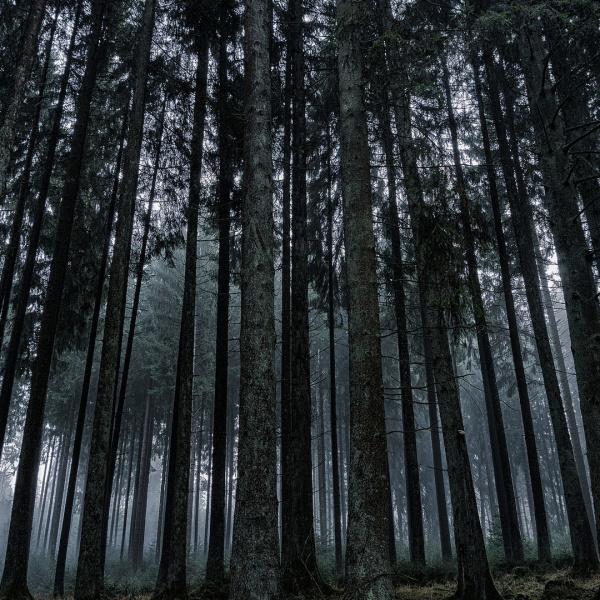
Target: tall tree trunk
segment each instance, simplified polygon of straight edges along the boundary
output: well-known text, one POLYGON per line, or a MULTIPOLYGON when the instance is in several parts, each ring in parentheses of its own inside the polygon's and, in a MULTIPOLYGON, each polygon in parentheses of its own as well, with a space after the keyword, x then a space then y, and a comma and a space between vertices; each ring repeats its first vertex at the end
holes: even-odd
POLYGON ((512 290, 509 260, 502 222, 502 216, 491 147, 488 131, 478 64, 473 59, 472 64, 475 80, 475 89, 477 100, 486 162, 490 196, 501 271, 502 281, 510 340, 524 431, 530 481, 533 494, 534 513, 538 554, 538 559, 543 562, 551 562, 550 534, 549 534, 533 421, 519 334, 519 329, 512 290))
POLYGON ((230 214, 231 194, 233 186, 233 161, 229 131, 231 119, 228 108, 228 87, 227 83, 228 71, 227 36, 229 3, 222 3, 220 19, 218 111, 219 131, 219 182, 217 215, 219 236, 217 309, 216 322, 215 385, 213 419, 212 472, 210 527, 210 532, 206 570, 206 581, 222 581, 224 576, 225 519, 226 515, 225 488, 227 443, 228 367, 229 334, 230 236, 230 214))
POLYGON ((128 110, 127 105, 123 119, 112 189, 108 210, 102 255, 96 286, 95 301, 88 344, 85 367, 77 418, 70 470, 65 501, 64 516, 61 531, 56 566, 53 593, 55 597, 63 597, 67 552, 72 521, 72 517, 85 423, 86 413, 89 395, 100 313, 102 305, 102 299, 111 240, 112 228, 116 206, 124 143, 126 134, 128 110))
POLYGON ((525 560, 519 527, 514 489, 498 389, 486 315, 482 295, 470 215, 470 200, 468 196, 459 147, 457 124, 453 109, 450 85, 450 76, 445 57, 442 57, 443 83, 445 91, 456 176, 462 232, 468 270, 468 284, 476 330, 491 444, 496 488, 505 556, 508 561, 521 563, 525 560))
MULTIPOLYGON (((213 434, 212 427, 209 426, 207 445, 208 460, 207 471, 208 476, 207 481, 207 488, 205 508, 204 533, 204 555, 207 556, 208 552, 208 547, 210 528, 211 500, 212 480, 212 460, 213 454, 212 450, 213 444, 213 434)), ((212 424, 214 411, 214 403, 211 403, 209 410, 209 423, 212 424)))
MULTIPOLYGON (((47 553, 53 560, 56 553, 56 547, 58 538, 58 534, 63 508, 63 501, 67 471, 69 462, 69 450, 71 443, 74 421, 71 420, 67 431, 63 439, 64 450, 61 463, 57 475, 57 490, 54 502, 54 507, 50 529, 48 547, 47 553)), ((72 401, 71 405, 72 413, 75 406, 75 402, 77 395, 78 387, 77 385, 72 401)))
POLYGON ((341 140, 340 151, 347 275, 349 360, 350 370, 350 459, 348 505, 348 526, 346 556, 346 598, 391 599, 394 595, 389 569, 389 516, 390 488, 386 437, 375 246, 372 218, 369 143, 363 92, 363 61, 359 20, 353 15, 369 13, 367 3, 360 0, 337 0, 338 33, 338 60, 341 140))
MULTIPOLYGON (((164 508, 166 492, 166 483, 168 463, 168 450, 165 442, 165 447, 163 453, 161 475, 161 482, 159 503, 157 532, 156 537, 155 562, 158 564, 160 560, 160 550, 162 546, 164 519, 164 508)), ((196 491, 199 489, 196 486, 196 491)))
POLYGON ((6 189, 7 175, 16 135, 22 107, 30 74, 37 50, 39 34, 44 17, 46 5, 46 0, 34 0, 31 4, 27 21, 17 57, 17 62, 13 73, 10 91, 5 106, 4 117, 0 130, 0 196, 4 195, 6 189))
POLYGON ((184 287, 173 414, 172 418, 162 551, 155 593, 156 598, 187 598, 186 583, 187 521, 188 485, 190 461, 191 418, 193 383, 194 339, 194 324, 196 303, 197 241, 198 219, 201 185, 202 152, 206 106, 206 93, 208 66, 208 47, 211 35, 198 27, 195 40, 198 59, 197 67, 191 154, 189 199, 187 215, 187 230, 184 287))
MULTIPOLYGON (((445 486, 441 447, 437 402, 430 344, 426 328, 426 307, 420 298, 420 309, 423 340, 428 410, 434 474, 434 482, 436 494, 436 501, 442 560, 447 561, 452 560, 452 552, 445 486)), ((482 519, 485 521, 485 514, 482 519)))
POLYGON ((281 595, 278 532, 276 429, 276 413, 274 287, 272 165, 270 64, 269 47, 269 13, 267 0, 245 0, 244 78, 245 82, 244 194, 242 205, 241 329, 240 336, 240 397, 237 492, 232 551, 230 600, 274 600, 281 595))
POLYGON ((330 418, 333 491, 334 540, 335 544, 335 574, 343 574, 342 539, 342 525, 340 480, 337 408, 336 364, 335 343, 335 325, 334 276, 333 215, 334 211, 332 193, 331 152, 331 137, 329 123, 327 129, 327 249, 328 289, 327 294, 328 314, 329 356, 329 400, 330 418))
POLYGON ((307 196, 306 189, 306 120, 303 7, 303 0, 291 0, 289 4, 289 57, 291 61, 292 122, 292 183, 291 312, 291 393, 288 401, 281 404, 281 480, 282 524, 281 557, 284 589, 290 593, 299 593, 319 588, 322 582, 316 562, 313 509, 311 445, 311 407, 308 286, 307 196))
POLYGON ((147 395, 144 419, 144 426, 142 436, 140 471, 140 490, 138 496, 136 505, 134 507, 135 518, 131 523, 135 522, 133 536, 132 553, 132 571, 135 572, 141 569, 143 561, 144 541, 145 537, 146 515, 148 496, 149 479, 152 453, 152 445, 154 414, 154 402, 151 389, 148 389, 147 395))
MULTIPOLYGON (((424 538, 420 482, 413 400, 405 294, 404 290, 405 280, 397 202, 396 180, 393 137, 392 136, 388 103, 384 101, 381 117, 382 134, 385 155, 388 186, 388 202, 385 213, 387 221, 387 231, 391 244, 391 256, 389 260, 392 274, 392 284, 399 363, 404 449, 404 468, 406 480, 406 488, 409 550, 411 562, 425 565, 425 542, 424 538)), ((387 96, 387 88, 383 91, 387 96)))
POLYGON ((127 527, 129 503, 132 473, 134 460, 135 439, 136 421, 134 420, 131 430, 130 443, 130 449, 128 465, 128 473, 126 490, 122 532, 120 552, 120 560, 123 560, 127 527))
MULTIPOLYGON (((30 228, 27 253, 20 279, 16 310, 14 314, 10 338, 3 368, 2 386, 0 392, 0 457, 2 451, 8 418, 10 404, 16 371, 20 345, 35 267, 36 257, 55 156, 60 134, 60 125, 72 62, 76 37, 79 27, 82 2, 78 2, 73 29, 68 50, 57 103, 53 117, 53 125, 48 141, 48 151, 45 158, 39 193, 33 208, 33 222, 30 228)), ((88 71, 88 79, 82 82, 79 103, 84 103, 91 99, 95 77, 95 66, 94 72, 88 71)), ((85 137, 87 117, 83 110, 79 113, 81 120, 77 135, 85 137)), ((76 147, 74 134, 71 148, 83 148, 85 142, 78 139, 76 147)), ((77 155, 72 153, 72 172, 78 174, 73 163, 77 155)), ((90 43, 95 41, 90 37, 90 43)))
POLYGON ((86 136, 92 95, 97 73, 99 42, 101 36, 103 15, 108 0, 97 0, 92 7, 92 27, 90 34, 86 67, 77 103, 77 113, 65 177, 54 248, 37 346, 36 356, 32 370, 29 399, 13 500, 13 505, 3 574, 0 586, 0 595, 4 598, 30 597, 27 587, 27 573, 35 493, 37 485, 37 475, 43 430, 46 396, 63 288, 68 262, 69 248, 86 136))
MULTIPOLYGON (((551 297, 544 263, 542 262, 538 236, 533 227, 532 234, 535 247, 537 264, 540 278, 542 297, 548 320, 549 332, 553 350, 557 373, 560 383, 566 416, 578 474, 580 481, 588 519, 592 528, 592 534, 595 535, 594 522, 594 513, 586 467, 586 463, 583 450, 568 378, 568 374, 564 359, 563 350, 554 311, 554 305, 551 297)), ((596 537, 596 547, 598 547, 598 541, 596 537)))
MULTIPOLYGON (((204 427, 206 407, 205 404, 206 395, 203 391, 201 395, 200 411, 201 415, 199 433, 197 440, 196 457, 197 464, 195 492, 194 535, 194 553, 198 552, 200 521, 200 492, 201 484, 202 462, 202 457, 204 433, 204 427)), ((159 553, 158 546, 157 548, 157 554, 159 553)))
MULTIPOLYGON (((549 223, 553 235, 564 296, 587 445, 587 453, 591 476, 592 494, 596 515, 600 515, 600 308, 590 262, 588 248, 581 223, 577 194, 571 180, 573 171, 570 165, 568 152, 576 140, 568 141, 565 135, 563 119, 558 114, 559 109, 553 86, 546 75, 546 53, 537 21, 528 20, 521 29, 518 40, 519 49, 539 155, 539 165, 546 188, 545 199, 549 214, 549 223)), ((593 546, 586 551, 590 567, 597 567, 597 560, 593 546)), ((600 533, 600 518, 595 525, 600 533)))
POLYGON ((124 455, 124 451, 127 440, 127 431, 120 442, 119 462, 119 466, 117 470, 113 509, 110 530, 109 547, 113 547, 115 545, 116 535, 118 528, 123 482, 123 472, 125 460, 124 455))
POLYGON ((44 536, 42 547, 43 551, 47 552, 49 531, 53 513, 57 509, 55 499, 57 488, 57 483, 59 475, 65 452, 65 439, 66 435, 64 432, 59 439, 59 452, 54 465, 54 470, 52 478, 52 486, 49 498, 49 505, 45 523, 44 536))
POLYGON ((110 487, 107 477, 109 471, 110 435, 118 367, 120 332, 127 287, 133 223, 144 122, 146 84, 154 24, 155 0, 146 0, 143 10, 133 77, 133 97, 127 144, 124 154, 123 175, 118 219, 110 274, 96 404, 94 418, 82 522, 82 537, 78 563, 74 598, 78 600, 97 600, 102 593, 104 581, 104 559, 106 547, 106 520, 104 515, 106 492, 110 487))
POLYGON ((38 529, 36 545, 37 550, 39 547, 43 525, 49 485, 51 468, 50 467, 54 457, 54 453, 56 437, 53 437, 52 442, 48 447, 46 458, 44 465, 44 472, 42 480, 42 489, 40 497, 42 500, 41 506, 39 510, 38 523, 38 529))

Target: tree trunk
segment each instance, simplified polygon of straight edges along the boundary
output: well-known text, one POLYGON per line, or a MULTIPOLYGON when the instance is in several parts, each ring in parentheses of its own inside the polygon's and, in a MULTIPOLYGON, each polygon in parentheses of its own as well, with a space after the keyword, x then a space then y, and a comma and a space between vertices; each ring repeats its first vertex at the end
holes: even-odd
POLYGON ((110 274, 96 404, 94 418, 82 522, 82 537, 78 563, 74 598, 78 600, 97 600, 102 593, 104 581, 104 561, 106 542, 105 498, 110 486, 108 482, 111 426, 118 368, 120 331, 128 278, 133 223, 144 122, 146 84, 154 22, 155 0, 147 0, 144 5, 133 77, 133 97, 127 144, 124 154, 123 175, 118 219, 110 274))
MULTIPOLYGON (((595 535, 593 505, 590 490, 589 482, 586 470, 586 463, 583 450, 568 378, 568 374, 564 359, 563 350, 554 311, 554 307, 550 293, 544 264, 541 259, 541 253, 537 233, 532 228, 532 235, 535 246, 537 264, 540 278, 542 297, 548 319, 549 333, 551 339, 557 371, 564 400, 564 406, 578 474, 582 489, 588 519, 592 528, 592 534, 595 535)), ((596 547, 598 541, 596 537, 596 547)))
POLYGON ((31 69, 37 52, 38 38, 45 12, 46 0, 34 0, 31 5, 24 33, 17 56, 17 62, 13 73, 10 92, 5 105, 4 117, 0 130, 0 196, 4 195, 6 189, 7 175, 16 135, 27 84, 29 80, 31 69))
POLYGON ((94 309, 90 330, 83 381, 82 386, 73 446, 71 466, 68 480, 63 522, 61 532, 55 572, 54 589, 54 597, 63 597, 67 553, 72 520, 73 509, 85 423, 85 419, 89 395, 100 313, 101 309, 105 278, 111 239, 112 227, 115 212, 122 158, 127 126, 128 106, 127 106, 123 119, 114 177, 107 218, 102 256, 97 279, 94 309))
POLYGON ((228 109, 228 90, 227 80, 228 72, 227 35, 229 6, 225 3, 221 9, 220 22, 218 107, 219 135, 219 194, 217 211, 219 238, 217 312, 216 319, 215 392, 213 419, 212 473, 210 527, 210 532, 206 570, 206 581, 222 581, 225 575, 224 562, 226 502, 225 491, 227 440, 228 371, 229 333, 230 237, 230 216, 231 194, 233 186, 233 157, 230 151, 232 143, 230 139, 231 116, 228 109))
POLYGON ((504 235, 500 202, 484 106, 483 97, 478 65, 473 59, 472 64, 475 80, 475 86, 486 162, 490 196, 501 271, 510 340, 522 418, 531 486, 532 490, 538 554, 538 559, 543 562, 551 562, 550 536, 548 527, 533 421, 519 334, 519 328, 512 291, 508 252, 504 235))
POLYGON ((122 535, 120 553, 120 560, 123 560, 127 527, 129 502, 131 486, 131 482, 134 459, 135 439, 136 421, 134 420, 131 430, 130 444, 129 463, 125 501, 122 535))
MULTIPOLYGON (((47 553, 53 560, 56 553, 56 548, 59 528, 61 520, 61 514, 63 510, 63 501, 67 471, 69 462, 69 450, 71 443, 74 421, 71 419, 68 430, 63 439, 63 454, 57 475, 57 489, 53 504, 54 506, 49 536, 48 548, 47 553)), ((71 405, 72 413, 75 405, 77 389, 76 388, 71 405)))
POLYGON ((348 526, 346 556, 346 598, 382 599, 393 598, 394 594, 390 575, 389 538, 390 489, 385 422, 376 262, 372 216, 369 145, 363 90, 363 60, 361 48, 361 27, 354 13, 368 13, 367 3, 360 0, 337 0, 338 28, 338 57, 341 144, 340 151, 347 275, 349 360, 350 368, 350 459, 348 505, 348 526))
POLYGON ((281 401, 281 480, 282 524, 281 557, 284 589, 290 593, 299 593, 320 589, 322 581, 316 562, 313 511, 311 444, 311 409, 308 280, 307 198, 306 187, 306 116, 304 46, 304 8, 302 0, 291 0, 289 4, 289 56, 291 63, 292 121, 292 183, 291 312, 291 393, 288 401, 281 401))
MULTIPOLYGON (((519 34, 519 51, 526 84, 531 115, 539 153, 539 165, 546 189, 545 200, 549 214, 549 223, 553 235, 563 289, 587 446, 588 461, 591 475, 592 493, 596 515, 600 514, 600 308, 590 262, 588 247, 581 223, 576 189, 571 181, 572 173, 568 152, 575 142, 566 139, 562 118, 558 114, 558 103, 551 83, 545 73, 546 55, 538 23, 527 21, 519 34)), ((587 566, 596 568, 597 560, 593 546, 586 550, 587 566)), ((600 518, 595 525, 600 533, 600 518)), ((580 543, 588 543, 588 539, 582 539, 580 543)))
POLYGON ((507 561, 520 563, 524 561, 523 546, 519 529, 515 495, 501 408, 485 310, 482 295, 470 215, 470 200, 468 196, 459 147, 457 125, 453 109, 450 85, 450 76, 445 57, 442 57, 443 81, 445 92, 453 150, 462 232, 468 270, 468 284, 476 330, 491 444, 496 488, 505 556, 507 561))
POLYGON ((404 466, 406 481, 406 488, 409 550, 411 562, 425 565, 425 553, 419 467, 415 426, 409 347, 405 292, 404 287, 406 278, 404 273, 397 202, 396 177, 394 161, 394 147, 390 121, 388 103, 384 101, 381 117, 382 134, 385 155, 388 186, 388 203, 385 215, 391 248, 391 256, 389 260, 392 276, 392 284, 399 363, 404 450, 404 466))
POLYGON ((331 152, 331 137, 329 125, 327 125, 327 239, 328 283, 327 299, 328 305, 329 362, 329 407, 330 411, 331 451, 333 488, 333 504, 335 555, 335 573, 339 575, 343 573, 342 540, 342 517, 340 504, 341 500, 338 437, 337 408, 336 371, 334 296, 334 276, 333 217, 334 211, 332 193, 331 152))
POLYGON ((188 489, 190 458, 191 419, 193 384, 194 338, 194 325, 196 302, 197 231, 201 184, 202 153, 206 107, 206 93, 208 66, 208 47, 211 36, 198 28, 196 32, 197 65, 191 154, 189 199, 187 215, 187 230, 184 287, 175 390, 170 442, 163 542, 155 593, 156 598, 187 598, 186 569, 187 543, 186 545, 188 489))
POLYGON ((420 308, 423 342, 428 405, 429 424, 431 439, 437 511, 442 560, 447 561, 452 560, 452 552, 445 486, 441 447, 439 423, 434 374, 429 340, 426 334, 426 309, 421 298, 420 308))
POLYGON ((241 330, 240 335, 240 397, 237 492, 232 551, 230 595, 231 600, 274 600, 279 597, 281 588, 279 559, 277 491, 275 345, 273 228, 271 109, 269 39, 269 13, 267 0, 245 0, 244 78, 245 82, 244 194, 242 202, 241 330))
POLYGON ((140 474, 140 486, 136 503, 134 510, 135 517, 132 521, 135 525, 133 533, 133 541, 131 554, 132 562, 132 571, 135 572, 141 569, 143 561, 144 541, 145 537, 146 515, 148 496, 148 490, 152 451, 152 445, 154 414, 154 400, 152 397, 152 391, 149 389, 147 393, 141 451, 140 474))
POLYGON ((4 598, 29 598, 30 594, 27 588, 27 573, 35 493, 37 485, 37 475, 43 430, 45 402, 65 276, 67 268, 70 242, 87 129, 91 99, 97 72, 99 43, 101 35, 103 15, 108 0, 97 0, 92 7, 92 28, 90 34, 86 67, 77 104, 77 113, 62 195, 53 255, 40 327, 35 361, 32 370, 29 400, 13 499, 13 505, 3 574, 0 586, 0 595, 4 598))

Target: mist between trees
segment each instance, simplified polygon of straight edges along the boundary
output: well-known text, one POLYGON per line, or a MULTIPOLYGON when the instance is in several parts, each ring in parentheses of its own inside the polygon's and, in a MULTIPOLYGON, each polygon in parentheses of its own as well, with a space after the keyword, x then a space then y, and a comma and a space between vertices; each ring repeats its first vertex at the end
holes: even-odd
POLYGON ((348 600, 406 598, 600 598, 598 539, 600 532, 600 58, 600 5, 590 0, 464 1, 392 0, 179 0, 4 0, 0 5, 0 549, 2 599, 73 596, 77 600, 151 594, 155 600, 195 597, 239 600, 338 597, 348 600))

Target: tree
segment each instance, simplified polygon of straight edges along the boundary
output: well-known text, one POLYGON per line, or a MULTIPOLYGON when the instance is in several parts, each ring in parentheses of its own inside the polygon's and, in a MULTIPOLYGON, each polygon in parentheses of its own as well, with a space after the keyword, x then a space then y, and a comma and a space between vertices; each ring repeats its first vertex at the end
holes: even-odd
POLYGON ((372 218, 369 145, 363 94, 363 59, 361 45, 361 20, 371 13, 366 3, 359 0, 337 0, 338 35, 338 60, 340 111, 342 189, 346 259, 346 281, 348 300, 348 329, 350 380, 350 411, 351 415, 347 545, 346 552, 346 598, 385 599, 394 597, 389 568, 389 514, 390 490, 385 423, 376 264, 372 218))
POLYGON ((201 177, 206 106, 206 91, 208 72, 208 51, 210 38, 202 28, 202 22, 199 18, 194 29, 194 45, 197 55, 193 125, 191 151, 189 196, 188 202, 184 292, 180 329, 174 402, 171 427, 162 548, 155 593, 156 598, 187 598, 186 564, 187 546, 187 516, 188 512, 192 394, 193 388, 194 334, 196 290, 196 275, 198 215, 201 191, 201 177))
POLYGON ((240 335, 240 397, 237 494, 232 547, 230 599, 237 600, 265 599, 274 600, 280 596, 280 576, 276 485, 275 390, 275 350, 272 179, 272 144, 270 126, 271 110, 269 40, 269 13, 267 0, 246 0, 244 23, 245 30, 244 61, 245 94, 244 183, 242 207, 241 330, 240 335))
POLYGON ((98 385, 82 517, 82 532, 74 596, 78 600, 97 600, 102 593, 104 584, 105 526, 105 498, 112 482, 108 483, 110 440, 116 381, 120 355, 121 327, 126 295, 133 224, 143 132, 146 86, 155 13, 155 0, 146 0, 143 10, 133 77, 133 95, 123 167, 123 178, 110 274, 98 385))

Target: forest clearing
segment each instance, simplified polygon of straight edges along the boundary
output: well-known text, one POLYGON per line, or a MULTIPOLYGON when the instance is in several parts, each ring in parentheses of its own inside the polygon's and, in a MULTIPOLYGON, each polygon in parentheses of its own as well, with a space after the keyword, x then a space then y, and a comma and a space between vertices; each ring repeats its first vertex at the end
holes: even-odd
POLYGON ((74 600, 226 598, 233 600, 339 599, 600 600, 600 2, 582 0, 0 0, 0 600, 70 598, 74 600))

